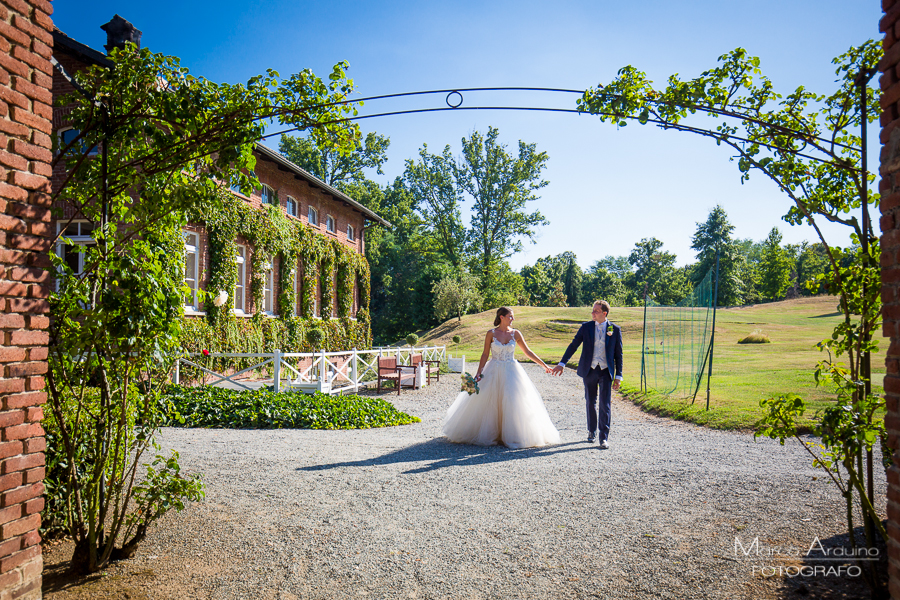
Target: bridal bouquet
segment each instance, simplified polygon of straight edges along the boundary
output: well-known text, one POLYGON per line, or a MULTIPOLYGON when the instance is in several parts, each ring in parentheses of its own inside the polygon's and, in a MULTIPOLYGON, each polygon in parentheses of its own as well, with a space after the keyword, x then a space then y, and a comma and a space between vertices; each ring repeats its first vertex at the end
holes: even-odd
POLYGON ((472 375, 467 373, 463 373, 461 378, 462 382, 461 391, 464 391, 471 395, 479 393, 479 388, 478 384, 472 375))

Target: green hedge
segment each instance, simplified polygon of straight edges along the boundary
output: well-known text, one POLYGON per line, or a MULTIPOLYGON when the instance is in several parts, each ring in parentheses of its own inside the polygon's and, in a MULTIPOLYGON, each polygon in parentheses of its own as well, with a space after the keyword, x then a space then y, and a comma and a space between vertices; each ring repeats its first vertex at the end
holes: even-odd
POLYGON ((293 428, 306 429, 361 429, 399 425, 421 422, 419 418, 399 411, 390 403, 379 398, 363 397, 357 395, 333 396, 319 393, 312 395, 295 392, 274 393, 270 390, 236 391, 215 387, 185 387, 172 385, 167 388, 164 411, 167 415, 166 425, 172 426, 210 428, 267 429, 293 428))

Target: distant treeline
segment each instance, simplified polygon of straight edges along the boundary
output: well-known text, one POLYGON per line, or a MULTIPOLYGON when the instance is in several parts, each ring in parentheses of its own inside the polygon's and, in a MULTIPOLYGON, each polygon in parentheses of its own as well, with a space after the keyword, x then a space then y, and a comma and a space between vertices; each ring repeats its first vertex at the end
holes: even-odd
POLYGON ((685 298, 715 263, 717 246, 720 252, 719 305, 741 305, 823 292, 816 279, 827 267, 828 256, 821 244, 782 245, 777 227, 762 241, 732 239, 733 228, 721 206, 713 209, 704 223, 698 223, 692 241, 696 263, 676 268, 676 255, 663 250, 663 243, 652 237, 640 240, 628 256, 607 256, 583 271, 572 251, 542 258, 516 272, 509 267, 508 258, 522 249, 548 221, 537 211, 528 212, 527 203, 537 198, 536 191, 548 184, 540 178, 549 156, 532 145, 519 141, 514 154, 498 141, 499 131, 490 127, 486 135, 476 131, 461 140, 461 154, 454 157, 448 144, 440 154, 431 154, 424 144, 415 159, 406 159, 404 175, 383 187, 364 176, 366 167, 381 172, 390 140, 370 132, 351 155, 340 155, 305 138, 283 135, 279 149, 289 159, 375 211, 392 224, 393 228, 371 227, 365 231, 365 247, 371 270, 371 312, 375 344, 392 343, 412 332, 433 328, 446 319, 505 305, 580 306, 602 298, 617 306, 641 305, 645 286, 651 299, 660 304, 674 304, 685 298), (470 206, 469 219, 463 219, 463 204, 470 206))

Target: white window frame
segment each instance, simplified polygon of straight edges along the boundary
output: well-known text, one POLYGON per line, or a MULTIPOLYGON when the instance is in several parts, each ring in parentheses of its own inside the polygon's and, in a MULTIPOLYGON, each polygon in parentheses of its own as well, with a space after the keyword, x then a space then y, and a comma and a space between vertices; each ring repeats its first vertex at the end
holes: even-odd
POLYGON ((268 315, 274 315, 273 305, 274 303, 274 270, 272 261, 268 261, 264 266, 263 289, 263 312, 268 315))
POLYGON ((326 225, 326 231, 333 233, 336 233, 337 229, 336 228, 336 220, 331 214, 326 214, 325 227, 326 225))
MULTIPOLYGON (((64 237, 72 241, 72 246, 83 246, 96 244, 96 240, 89 234, 95 228, 94 224, 86 220, 72 220, 71 222, 67 221, 61 221, 57 223, 57 236, 64 237), (75 225, 75 235, 71 235, 59 236, 60 232, 75 225), (87 224, 91 225, 91 229, 83 234, 82 231, 82 224, 87 224)), ((78 252, 78 269, 74 271, 76 275, 82 274, 84 270, 84 252, 78 252)), ((56 247, 56 253, 61 259, 65 259, 65 248, 69 245, 59 241, 56 247)), ((58 292, 59 286, 59 279, 56 285, 58 292)))
POLYGON ((349 224, 347 226, 347 239, 350 241, 355 241, 355 230, 353 226, 349 224))
POLYGON ((260 190, 261 202, 263 205, 268 204, 273 206, 277 206, 277 201, 275 195, 275 190, 270 186, 266 184, 262 184, 261 191, 260 190), (269 194, 265 193, 268 189, 269 194))
POLYGON ((298 216, 298 209, 299 205, 296 200, 296 199, 289 195, 286 196, 285 209, 286 214, 296 217, 298 216))
POLYGON ((197 232, 183 229, 185 266, 184 277, 184 282, 191 290, 191 296, 185 304, 184 308, 189 311, 199 312, 199 294, 198 294, 200 278, 199 265, 200 243, 200 234, 197 232), (190 253, 193 253, 193 268, 194 276, 193 283, 189 281, 187 268, 190 253), (190 243, 190 238, 194 238, 193 243, 190 243))
POLYGON ((307 214, 309 224, 314 226, 318 226, 318 211, 311 204, 308 207, 308 216, 307 214))
POLYGON ((237 251, 235 257, 235 261, 237 264, 237 278, 234 290, 234 298, 233 313, 240 315, 246 314, 246 267, 248 263, 247 258, 248 246, 241 244, 237 244, 237 251))

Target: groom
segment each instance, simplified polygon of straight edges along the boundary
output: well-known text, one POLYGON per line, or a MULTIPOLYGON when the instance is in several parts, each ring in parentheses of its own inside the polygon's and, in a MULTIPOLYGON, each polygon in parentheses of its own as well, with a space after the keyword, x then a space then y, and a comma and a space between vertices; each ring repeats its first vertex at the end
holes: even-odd
POLYGON ((599 432, 600 448, 609 449, 608 438, 611 422, 611 389, 618 389, 622 379, 623 361, 623 347, 620 327, 606 320, 611 308, 606 301, 596 301, 593 305, 591 321, 582 324, 563 356, 560 362, 553 370, 554 375, 562 374, 566 364, 581 344, 582 352, 576 373, 583 378, 586 404, 588 433, 588 442, 593 444, 598 426, 598 398, 599 400, 599 432))

